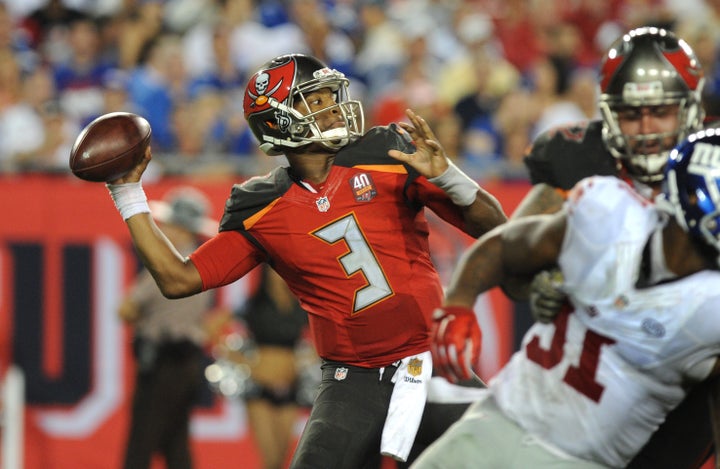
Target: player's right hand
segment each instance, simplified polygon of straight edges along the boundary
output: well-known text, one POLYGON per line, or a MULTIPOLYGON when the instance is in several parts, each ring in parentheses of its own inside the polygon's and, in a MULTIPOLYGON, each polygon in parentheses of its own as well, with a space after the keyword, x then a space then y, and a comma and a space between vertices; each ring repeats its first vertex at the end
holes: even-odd
POLYGON ((152 151, 150 146, 148 146, 145 152, 143 159, 132 169, 128 173, 122 177, 112 181, 107 182, 114 185, 118 184, 139 182, 143 174, 152 158, 152 151))
POLYGON ((555 317, 560 312, 567 300, 565 293, 560 289, 563 279, 562 272, 558 269, 551 269, 537 274, 533 279, 530 286, 530 291, 529 302, 531 313, 535 320, 542 323, 549 323, 553 321, 555 317))
POLYGON ((481 346, 482 334, 474 311, 470 308, 462 306, 445 306, 435 310, 433 314, 433 325, 431 335, 431 351, 433 358, 433 366, 444 378, 453 383, 463 380, 472 379, 475 375, 473 369, 478 367, 481 346))

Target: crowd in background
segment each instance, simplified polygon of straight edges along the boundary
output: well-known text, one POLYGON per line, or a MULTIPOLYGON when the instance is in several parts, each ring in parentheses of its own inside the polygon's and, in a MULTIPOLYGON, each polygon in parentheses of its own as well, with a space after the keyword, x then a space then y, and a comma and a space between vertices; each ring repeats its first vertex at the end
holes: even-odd
POLYGON ((364 102, 366 128, 405 119, 404 109, 410 107, 427 119, 450 155, 475 178, 527 179, 521 158, 526 147, 539 132, 559 124, 597 117, 596 98, 597 65, 610 43, 629 28, 652 24, 673 30, 693 47, 706 72, 705 105, 709 115, 718 115, 720 106, 720 0, 129 0, 0 0, 0 172, 66 172, 70 148, 83 126, 101 114, 120 110, 138 113, 148 119, 153 129, 153 174, 251 174, 278 163, 260 153, 243 117, 242 96, 248 77, 269 58, 285 53, 309 53, 351 77, 351 94, 364 102))

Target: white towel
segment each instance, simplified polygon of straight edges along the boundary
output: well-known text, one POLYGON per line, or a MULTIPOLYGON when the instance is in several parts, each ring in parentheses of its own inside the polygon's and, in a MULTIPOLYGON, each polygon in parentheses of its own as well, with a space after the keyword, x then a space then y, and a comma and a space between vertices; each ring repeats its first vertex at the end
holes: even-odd
POLYGON ((402 359, 392 379, 395 384, 392 394, 381 440, 381 454, 405 462, 408 457, 420 424, 426 401, 429 384, 432 372, 432 359, 430 351, 402 359))
MULTIPOLYGON (((431 403, 451 404, 464 403, 471 403, 478 400, 489 392, 487 387, 472 387, 462 386, 449 382, 444 378, 437 376, 431 378, 428 388, 428 395, 427 400, 431 403)), ((477 380, 484 385, 481 379, 476 377, 477 380)))

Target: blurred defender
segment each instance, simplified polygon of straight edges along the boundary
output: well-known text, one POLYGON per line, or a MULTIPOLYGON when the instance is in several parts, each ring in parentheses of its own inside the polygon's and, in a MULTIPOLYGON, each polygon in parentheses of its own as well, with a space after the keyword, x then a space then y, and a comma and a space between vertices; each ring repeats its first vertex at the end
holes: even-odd
POLYGON ((485 395, 413 464, 412 468, 623 468, 629 463, 672 409, 680 403, 692 386, 717 375, 720 370, 720 177, 720 128, 694 133, 672 153, 667 167, 666 186, 656 205, 648 202, 622 181, 611 176, 587 178, 575 186, 561 212, 511 221, 479 239, 465 254, 447 292, 443 308, 434 315, 433 352, 437 368, 450 379, 467 378, 478 362, 480 329, 471 308, 477 296, 510 276, 531 274, 557 263, 564 277, 561 287, 570 303, 550 324, 535 323, 524 337, 522 348, 490 382, 485 395))

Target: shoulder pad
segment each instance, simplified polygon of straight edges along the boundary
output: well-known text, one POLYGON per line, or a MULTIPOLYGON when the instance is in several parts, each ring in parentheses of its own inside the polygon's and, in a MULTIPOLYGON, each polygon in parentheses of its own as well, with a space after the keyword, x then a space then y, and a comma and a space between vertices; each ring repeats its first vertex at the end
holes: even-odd
POLYGON ((631 186, 619 178, 608 176, 596 176, 584 179, 571 190, 565 205, 568 216, 568 223, 576 230, 583 232, 586 239, 598 244, 603 244, 609 240, 614 239, 619 231, 630 229, 630 225, 637 222, 641 223, 648 218, 640 215, 652 207, 652 203, 633 190, 631 186))
POLYGON ((377 126, 372 128, 361 137, 343 148, 336 154, 335 165, 349 167, 363 165, 394 165, 403 164, 387 155, 389 149, 396 149, 406 153, 413 153, 416 149, 410 138, 409 134, 395 124, 391 124, 387 126, 377 126))
POLYGON ((245 221, 266 207, 275 200, 283 195, 292 185, 292 181, 288 173, 288 169, 284 167, 278 167, 266 175, 253 177, 239 184, 233 186, 230 197, 226 201, 224 213, 220 223, 219 231, 243 230, 245 221))
POLYGON ((543 183, 566 190, 570 189, 581 179, 594 175, 613 175, 617 174, 616 161, 607 150, 602 139, 602 121, 592 121, 550 129, 537 137, 524 159, 525 164, 529 171, 532 184, 543 183))

